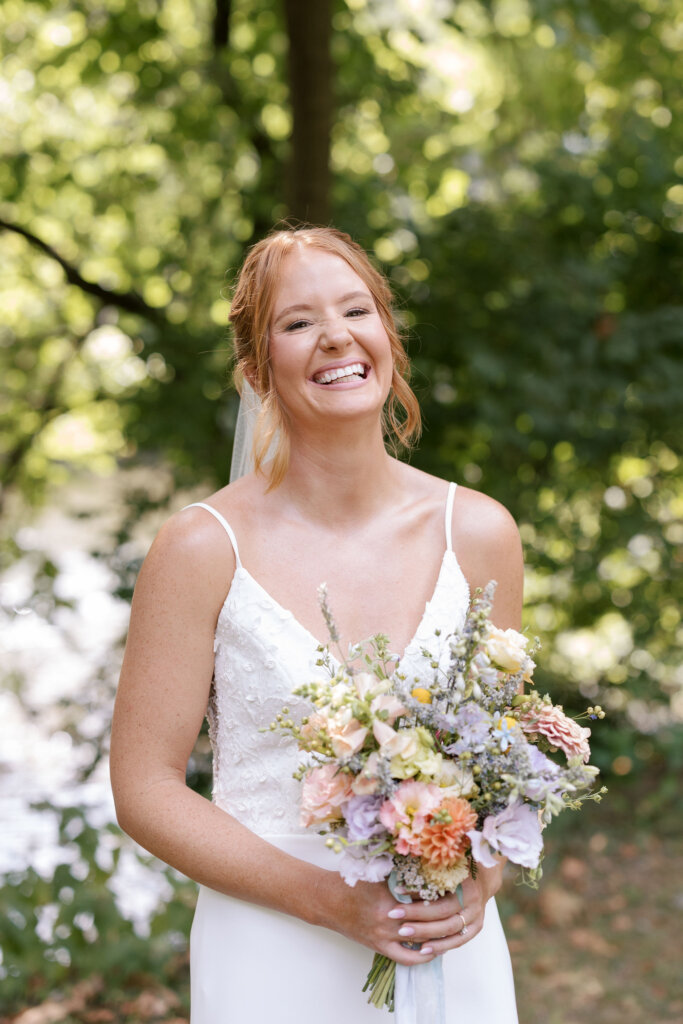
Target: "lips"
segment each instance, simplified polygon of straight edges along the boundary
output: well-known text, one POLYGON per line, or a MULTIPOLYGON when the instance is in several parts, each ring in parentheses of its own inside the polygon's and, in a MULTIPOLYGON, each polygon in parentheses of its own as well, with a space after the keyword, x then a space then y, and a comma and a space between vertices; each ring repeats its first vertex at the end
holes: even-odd
POLYGON ((352 362, 347 364, 328 367, 315 373, 311 379, 314 383, 326 385, 347 380, 352 380, 365 379, 369 369, 367 365, 361 362, 352 362))

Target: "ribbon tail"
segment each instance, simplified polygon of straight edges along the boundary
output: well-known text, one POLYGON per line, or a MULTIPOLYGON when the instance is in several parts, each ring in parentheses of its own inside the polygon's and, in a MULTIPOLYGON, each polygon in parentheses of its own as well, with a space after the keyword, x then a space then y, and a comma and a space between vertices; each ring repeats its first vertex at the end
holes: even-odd
POLYGON ((443 966, 442 956, 427 963, 408 967, 398 964, 396 968, 395 999, 395 1024, 445 1024, 445 1008, 443 966))
MULTIPOLYGON (((430 962, 408 967, 400 964, 396 964, 395 987, 395 1024, 445 1024, 445 1000, 442 956, 438 956, 430 962)), ((397 872, 393 870, 388 880, 389 888, 394 898, 403 903, 411 902, 410 895, 397 891, 397 872)), ((463 904, 462 890, 459 886, 458 897, 463 904)))

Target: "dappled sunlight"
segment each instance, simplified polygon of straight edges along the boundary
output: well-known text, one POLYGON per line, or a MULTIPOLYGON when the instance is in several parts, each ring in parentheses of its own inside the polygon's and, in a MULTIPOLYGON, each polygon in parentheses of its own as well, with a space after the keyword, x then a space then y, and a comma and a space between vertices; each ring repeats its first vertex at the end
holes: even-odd
MULTIPOLYGON (((0 696, 1 814, 10 823, 0 873, 15 868, 6 923, 36 958, 15 976, 0 962, 0 979, 19 1008, 29 985, 58 986, 67 967, 87 973, 127 960, 182 986, 188 891, 115 829, 107 773, 107 732, 135 574, 152 538, 172 511, 226 483, 238 401, 230 380, 230 288, 246 248, 290 212, 287 183, 292 152, 310 153, 310 136, 295 137, 287 26, 281 5, 251 0, 231 3, 223 42, 212 4, 118 0, 64 6, 7 0, 0 7, 0 309, 0 468, 5 517, 0 578, 3 690, 0 696)), ((679 96, 683 25, 668 0, 604 0, 540 5, 523 0, 347 0, 334 6, 331 25, 332 84, 330 222, 349 232, 371 253, 394 287, 425 425, 421 447, 410 456, 414 466, 494 496, 519 523, 526 563, 524 629, 540 642, 536 683, 572 712, 600 702, 609 717, 595 737, 595 760, 611 781, 654 787, 649 814, 672 806, 679 772, 683 695, 681 397, 680 235, 683 230, 683 119, 679 96)), ((602 937, 555 891, 540 908, 542 929, 552 918, 575 962, 558 971, 543 948, 533 955, 525 992, 542 991, 598 1023, 612 982, 598 962, 611 963, 645 912, 620 909, 617 892, 595 897, 614 932, 602 937)), ((192 786, 207 787, 207 745, 203 736, 189 767, 192 786)), ((617 994, 622 1019, 636 1020, 640 1005, 633 993, 617 994)), ((564 862, 563 888, 580 890, 585 876, 564 862)), ((589 839, 597 866, 612 838, 597 833, 589 839)), ((131 999, 112 1021, 137 1019, 141 1003, 131 999)), ((172 999, 159 994, 159 1016, 183 1012, 172 999)), ((510 933, 529 948, 524 911, 510 933)), ((86 990, 61 1004, 86 1007, 86 990)), ((631 856, 624 838, 616 860, 631 856)), ((95 978, 92 999, 107 987, 95 978)))

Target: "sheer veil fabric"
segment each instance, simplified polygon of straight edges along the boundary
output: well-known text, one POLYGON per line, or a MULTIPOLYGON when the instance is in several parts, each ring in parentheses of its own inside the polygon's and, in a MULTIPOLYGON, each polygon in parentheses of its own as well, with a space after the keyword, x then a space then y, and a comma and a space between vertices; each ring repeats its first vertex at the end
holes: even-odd
POLYGON ((261 408, 261 403, 260 399, 249 383, 245 379, 242 385, 238 414, 236 422, 229 479, 231 483, 253 471, 253 443, 256 425, 261 408))

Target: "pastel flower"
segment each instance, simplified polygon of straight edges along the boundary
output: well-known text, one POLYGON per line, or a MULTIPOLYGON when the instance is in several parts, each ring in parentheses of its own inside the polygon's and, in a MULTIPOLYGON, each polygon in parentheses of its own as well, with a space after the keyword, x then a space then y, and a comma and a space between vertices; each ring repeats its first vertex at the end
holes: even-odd
POLYGON ((492 719, 488 713, 474 701, 468 701, 459 708, 455 714, 453 731, 457 733, 459 737, 457 741, 446 748, 447 753, 454 754, 459 754, 467 752, 480 752, 484 749, 489 738, 492 719))
POLYGON ((383 694, 375 697, 370 704, 370 709, 373 714, 384 713, 382 720, 386 722, 390 725, 393 725, 397 717, 406 714, 407 709, 396 696, 389 694, 383 694))
POLYGON ((491 661, 486 652, 480 650, 475 655, 472 662, 472 669, 474 674, 478 680, 486 685, 493 685, 497 682, 498 676, 498 670, 492 666, 491 661))
POLYGON ((518 721, 510 716, 501 715, 497 712, 493 715, 496 726, 496 729, 502 734, 498 738, 501 752, 505 752, 516 739, 517 737, 521 736, 518 721))
POLYGON ((360 855, 356 848, 351 847, 344 850, 338 863, 338 869, 344 880, 349 886, 354 887, 357 881, 376 882, 382 881, 390 874, 393 867, 393 861, 391 855, 370 856, 369 860, 360 855))
POLYGON ((475 784, 472 772, 461 764, 451 760, 442 760, 441 766, 433 781, 443 789, 447 790, 449 796, 466 797, 471 794, 475 784))
POLYGON ((350 775, 339 771, 335 764, 330 763, 314 768, 308 772, 303 781, 301 803, 300 820, 303 827, 341 818, 341 807, 352 795, 350 775))
POLYGON ((417 740, 413 731, 408 729, 397 731, 381 720, 375 720, 373 724, 373 733, 379 745, 382 756, 387 757, 402 756, 409 757, 417 753, 417 740))
POLYGON ((363 769, 353 780, 351 784, 353 793, 357 795, 373 795, 377 790, 379 785, 378 770, 380 761, 380 757, 377 752, 373 752, 369 756, 363 769))
POLYGON ((406 779, 418 775, 432 777, 438 774, 442 764, 442 756, 434 750, 434 741, 428 730, 422 726, 401 730, 397 735, 400 741, 382 748, 382 753, 387 753, 391 758, 390 766, 392 775, 396 778, 406 779))
POLYGON ((469 876, 469 869, 467 861, 464 857, 450 865, 436 865, 422 860, 420 867, 423 877, 430 885, 435 886, 442 896, 454 892, 459 884, 469 876))
POLYGON ((576 721, 565 715, 561 706, 542 704, 527 712, 522 718, 520 723, 524 731, 529 734, 544 736, 552 746, 561 749, 567 757, 579 757, 587 764, 590 757, 590 748, 588 740, 591 734, 590 728, 580 726, 576 721))
POLYGON ((485 819, 481 832, 474 830, 466 832, 471 841, 472 855, 476 861, 486 867, 493 867, 497 863, 493 853, 506 857, 514 863, 533 869, 538 866, 543 845, 540 824, 537 811, 529 806, 513 800, 509 805, 496 815, 491 815, 485 819))
POLYGON ((330 690, 330 704, 333 710, 341 707, 348 694, 348 687, 346 683, 341 682, 334 685, 330 690))
POLYGON ((524 680, 530 680, 535 664, 526 652, 528 638, 514 629, 502 630, 490 624, 486 644, 486 651, 492 663, 505 672, 513 673, 524 671, 524 680))
POLYGON ((421 854, 424 861, 432 865, 439 866, 451 865, 463 856, 469 845, 468 830, 473 829, 477 821, 477 814, 466 800, 458 797, 452 797, 443 801, 438 810, 447 814, 451 821, 445 822, 433 815, 428 820, 421 833, 421 854))
POLYGON ((353 681, 357 694, 363 701, 371 694, 376 694, 385 692, 389 685, 388 680, 381 680, 373 674, 364 672, 353 675, 353 681))
POLYGON ((346 715, 340 714, 332 717, 328 720, 327 729, 333 751, 336 757, 349 757, 356 753, 362 748, 368 733, 368 729, 364 727, 354 718, 347 719, 346 715))
POLYGON ((439 805, 442 799, 442 792, 439 787, 431 784, 410 780, 401 783, 389 799, 384 802, 379 813, 380 821, 391 834, 397 837, 396 849, 399 854, 406 855, 410 854, 419 855, 421 850, 419 835, 424 827, 428 817, 439 805))
POLYGON ((354 796, 344 805, 343 812, 347 827, 348 839, 354 842, 366 840, 385 831, 384 826, 379 819, 379 811, 385 799, 381 796, 354 796))

